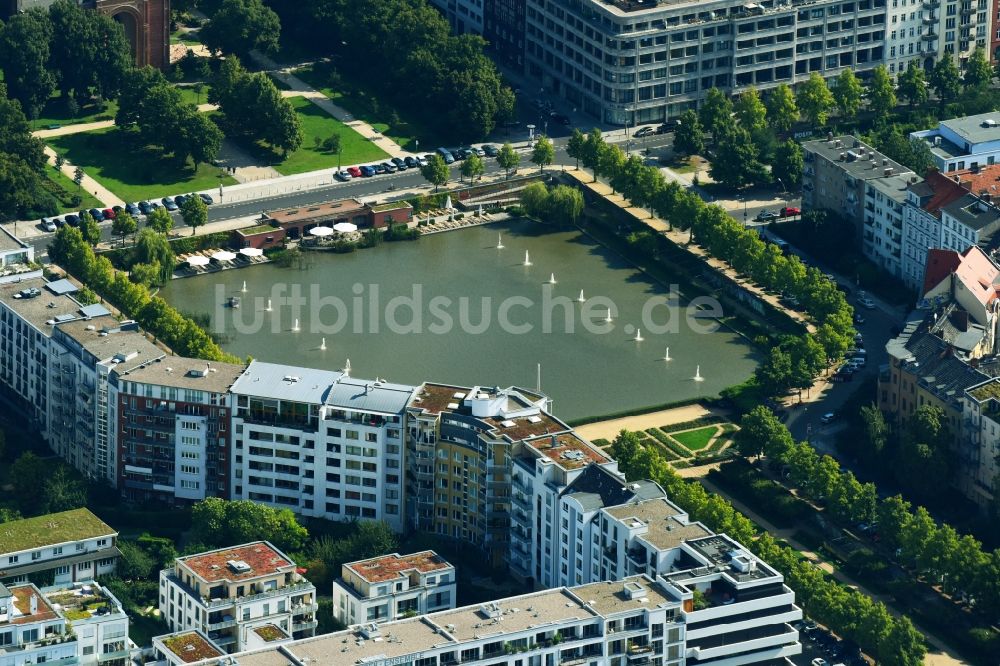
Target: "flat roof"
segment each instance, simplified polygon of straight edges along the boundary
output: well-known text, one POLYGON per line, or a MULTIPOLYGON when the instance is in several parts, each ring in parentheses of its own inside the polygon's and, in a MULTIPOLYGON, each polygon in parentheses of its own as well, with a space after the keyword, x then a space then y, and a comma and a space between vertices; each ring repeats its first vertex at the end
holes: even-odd
POLYGON ((903 175, 895 175, 891 176, 872 179, 867 181, 867 185, 877 190, 897 203, 902 203, 906 200, 908 187, 911 185, 909 176, 903 175))
POLYGON ((232 393, 304 403, 324 404, 331 386, 343 376, 342 372, 298 367, 281 364, 269 363, 254 360, 231 386, 232 393))
POLYGON ((558 434, 540 437, 525 443, 545 457, 567 470, 576 469, 592 463, 603 464, 613 460, 600 450, 571 432, 564 432, 558 434))
POLYGON ((93 618, 104 619, 111 618, 109 614, 98 615, 98 610, 102 611, 110 603, 115 613, 124 615, 118 602, 100 585, 95 582, 88 583, 78 583, 59 588, 48 588, 44 589, 45 598, 57 609, 62 613, 66 620, 72 623, 84 622, 93 618))
POLYGON ((188 631, 170 635, 157 637, 165 649, 173 654, 176 658, 185 663, 193 663, 222 656, 225 654, 197 631, 188 631))
POLYGON ((438 629, 423 617, 419 617, 380 625, 380 641, 365 639, 359 631, 346 631, 323 635, 287 644, 284 648, 302 663, 327 664, 356 664, 365 659, 382 656, 394 656, 418 653, 442 645, 454 644, 449 638, 438 633, 438 629))
POLYGON ((465 387, 425 382, 425 383, 416 388, 413 399, 410 404, 411 408, 419 409, 429 414, 438 414, 448 409, 449 404, 455 403, 457 399, 453 396, 457 393, 463 393, 468 394, 472 387, 465 387))
POLYGON ((537 413, 524 416, 512 417, 497 416, 483 419, 484 422, 492 427, 492 433, 497 436, 504 436, 513 441, 521 441, 544 435, 549 435, 569 431, 570 427, 546 412, 539 409, 537 413))
POLYGON ((354 214, 365 210, 367 206, 356 198, 346 199, 304 206, 296 208, 273 211, 267 213, 267 217, 282 225, 309 221, 315 219, 321 219, 336 218, 346 214, 354 214))
POLYGON ((67 295, 57 295, 47 290, 47 283, 41 276, 16 282, 0 284, 0 300, 19 316, 50 337, 52 333, 52 326, 47 323, 61 317, 69 321, 80 318, 80 304, 67 295), (31 288, 40 290, 41 294, 33 298, 14 298, 15 294, 31 288))
POLYGON ((942 207, 942 211, 954 217, 966 226, 978 231, 1000 222, 1000 210, 993 206, 985 203, 971 194, 968 194, 942 207))
POLYGON ((401 556, 396 553, 353 562, 343 565, 368 583, 376 583, 401 578, 405 578, 410 571, 417 571, 421 573, 426 573, 453 568, 443 557, 431 550, 401 556))
POLYGON ((154 361, 166 355, 165 351, 159 347, 137 328, 133 330, 117 330, 118 323, 110 317, 102 321, 90 320, 77 320, 58 324, 59 330, 78 343, 99 362, 113 362, 118 359, 116 368, 121 371, 129 370, 154 361))
POLYGON ((904 175, 913 173, 910 169, 890 159, 853 135, 843 135, 827 139, 809 141, 802 144, 804 150, 815 153, 838 165, 845 172, 855 178, 866 180, 885 177, 885 169, 893 169, 892 175, 904 175), (840 154, 844 154, 844 160, 840 161, 840 154))
POLYGON ((28 246, 22 242, 1 226, 0 228, 0 251, 20 250, 24 250, 28 249, 28 246))
POLYGON ((343 375, 332 386, 326 399, 326 404, 343 409, 388 414, 402 414, 417 389, 413 386, 389 383, 382 380, 365 380, 343 375))
POLYGON ((56 619, 58 615, 34 584, 26 583, 7 587, 13 598, 13 612, 5 623, 0 623, 0 627, 11 625, 22 625, 56 619), (37 603, 35 612, 31 612, 31 599, 34 595, 37 603))
POLYGON ((269 543, 261 541, 178 558, 178 561, 207 582, 229 581, 233 582, 272 575, 288 567, 294 567, 294 563, 269 543), (230 562, 247 564, 248 570, 236 570, 229 565, 230 562))
POLYGON ((113 536, 118 533, 85 507, 68 511, 8 522, 0 524, 0 554, 12 553, 71 542, 108 536, 113 536))
MULTIPOLYGON (((1000 140, 1000 112, 993 111, 985 113, 940 121, 939 127, 946 127, 963 139, 973 145, 986 142, 1000 140), (984 125, 986 121, 992 121, 992 124, 984 125)), ((964 151, 963 154, 969 154, 971 151, 964 151)))
POLYGON ((573 595, 586 603, 598 613, 604 616, 646 608, 679 605, 679 601, 665 594, 658 584, 642 576, 632 576, 618 581, 605 581, 569 588, 573 595), (630 600, 626 587, 627 585, 636 592, 630 600))
POLYGON ((1000 399, 1000 379, 994 378, 978 386, 968 389, 967 393, 974 399, 981 402, 985 400, 994 399, 1000 399))
POLYGON ((648 527, 647 532, 638 538, 648 543, 658 550, 668 550, 679 546, 686 541, 713 535, 713 533, 697 522, 689 524, 678 519, 683 513, 665 499, 661 498, 611 507, 604 509, 608 514, 628 524, 636 521, 648 527))
POLYGON ((247 366, 217 362, 208 362, 204 360, 177 356, 166 356, 158 361, 132 370, 122 376, 123 380, 147 384, 203 391, 217 393, 225 393, 243 373, 247 366))
POLYGON ((278 648, 272 647, 265 650, 257 652, 241 654, 235 660, 238 666, 299 666, 294 662, 278 648))

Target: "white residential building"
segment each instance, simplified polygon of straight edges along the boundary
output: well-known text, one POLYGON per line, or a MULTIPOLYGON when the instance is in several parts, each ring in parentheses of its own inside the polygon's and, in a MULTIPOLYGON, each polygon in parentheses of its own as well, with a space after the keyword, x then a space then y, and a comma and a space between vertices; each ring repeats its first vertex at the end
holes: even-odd
POLYGON ((346 625, 389 621, 454 608, 456 597, 456 576, 454 567, 433 551, 424 551, 403 556, 396 554, 385 555, 342 565, 342 574, 333 584, 333 617, 346 625))
POLYGON ((173 567, 160 572, 159 581, 160 593, 159 608, 165 622, 174 631, 200 631, 228 653, 259 647, 259 641, 269 635, 282 640, 277 631, 263 628, 273 624, 285 637, 305 637, 314 635, 317 624, 315 615, 317 608, 315 587, 297 573, 295 563, 268 542, 256 542, 178 558, 173 567))
POLYGON ((944 12, 932 2, 922 2, 918 0, 888 0, 886 7, 887 16, 886 27, 887 42, 886 65, 892 77, 905 70, 910 62, 915 62, 922 70, 926 58, 936 58, 938 40, 930 36, 937 33, 938 23, 944 12))
POLYGON ((403 531, 404 499, 403 492, 404 416, 415 387, 353 378, 346 373, 292 367, 253 361, 230 389, 235 397, 233 424, 233 498, 252 500, 292 510, 301 515, 336 520, 361 518, 386 521, 395 531, 403 531))
MULTIPOLYGON (((949 172, 986 167, 1000 161, 1000 112, 987 113, 940 121, 939 126, 934 129, 912 132, 910 137, 924 140, 929 144, 935 165, 941 172, 949 172)), ((965 0, 961 3, 963 16, 967 16, 972 9, 972 2, 977 0, 965 0)), ((948 3, 950 18, 954 20, 955 3, 948 3)))
POLYGON ((21 241, 5 229, 0 228, 0 283, 17 282, 32 278, 39 278, 42 274, 40 266, 34 264, 34 247, 21 241))
POLYGON ((69 629, 65 620, 42 595, 39 589, 30 583, 7 587, 0 582, 0 666, 23 666, 27 664, 44 663, 50 666, 75 666, 80 663, 77 640, 69 629))
POLYGON ((970 471, 958 477, 958 485, 965 495, 984 508, 993 505, 1000 480, 1000 388, 1000 380, 993 378, 965 391, 963 403, 963 427, 958 446, 959 459, 963 467, 970 471))
POLYGON ((0 580, 11 584, 44 579, 46 585, 63 585, 81 581, 89 581, 114 572, 120 552, 116 545, 118 533, 85 508, 50 514, 4 523, 0 535, 0 580))
POLYGON ((134 646, 130 641, 128 633, 129 620, 118 599, 107 589, 92 581, 84 581, 65 586, 56 586, 42 589, 43 596, 62 618, 66 619, 67 625, 76 639, 78 657, 80 665, 97 664, 104 666, 123 666, 127 663, 134 646))
MULTIPOLYGON (((341 664, 437 666, 483 662, 492 666, 643 666, 657 664, 668 666, 735 666, 778 663, 803 651, 797 631, 788 624, 803 617, 800 609, 794 605, 794 594, 777 574, 723 536, 714 536, 688 543, 679 564, 690 569, 655 579, 645 576, 552 589, 381 624, 370 623, 339 632, 227 657, 231 666, 252 666, 304 664, 341 664), (746 585, 742 598, 731 594, 737 582, 746 585), (705 604, 695 610, 695 590, 705 604)), ((202 664, 219 664, 219 656, 202 645, 188 653, 209 652, 202 664)), ((167 659, 168 666, 190 666, 194 659, 167 659)))
POLYGON ((903 207, 907 197, 907 188, 916 177, 912 176, 891 176, 865 181, 864 220, 862 231, 862 250, 864 255, 885 271, 894 277, 901 278, 903 273, 902 263, 903 207))

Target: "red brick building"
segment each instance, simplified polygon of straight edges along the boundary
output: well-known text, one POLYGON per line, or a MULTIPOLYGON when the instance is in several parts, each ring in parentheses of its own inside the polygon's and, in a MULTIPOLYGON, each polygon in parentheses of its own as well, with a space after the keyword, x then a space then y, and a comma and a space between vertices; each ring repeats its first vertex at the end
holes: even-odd
POLYGON ((97 11, 109 15, 123 25, 126 36, 133 48, 134 59, 137 66, 149 65, 159 69, 165 69, 169 66, 170 24, 170 0, 96 0, 95 7, 97 11))

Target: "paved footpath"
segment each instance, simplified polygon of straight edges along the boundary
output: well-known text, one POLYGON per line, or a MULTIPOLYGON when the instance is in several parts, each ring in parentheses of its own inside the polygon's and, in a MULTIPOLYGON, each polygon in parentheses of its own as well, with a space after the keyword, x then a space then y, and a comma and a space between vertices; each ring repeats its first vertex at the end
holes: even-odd
POLYGON ((588 424, 575 428, 576 433, 588 440, 605 439, 611 442, 622 430, 641 431, 651 428, 690 421, 716 413, 700 404, 695 404, 682 407, 669 409, 638 415, 612 419, 588 424))
MULTIPOLYGON (((92 178, 84 173, 80 186, 88 192, 92 193, 105 207, 111 207, 117 205, 124 206, 125 202, 120 199, 109 190, 92 178)), ((76 166, 68 161, 64 161, 60 171, 72 181, 75 176, 76 166)), ((45 145, 44 150, 50 165, 55 165, 56 155, 55 151, 45 145)))
POLYGON ((368 123, 354 118, 349 112, 334 103, 321 92, 313 88, 300 78, 291 73, 292 68, 283 68, 266 56, 256 51, 251 51, 251 57, 259 66, 263 67, 288 86, 290 90, 282 93, 286 96, 299 96, 307 98, 314 104, 345 124, 362 136, 374 143, 392 157, 404 157, 411 154, 406 151, 396 143, 383 135, 368 123))

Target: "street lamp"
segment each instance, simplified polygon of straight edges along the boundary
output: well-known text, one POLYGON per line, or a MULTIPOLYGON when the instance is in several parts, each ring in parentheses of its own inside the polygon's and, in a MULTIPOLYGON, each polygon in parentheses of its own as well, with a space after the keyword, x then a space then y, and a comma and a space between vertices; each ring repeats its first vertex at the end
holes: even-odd
POLYGON ((415 152, 419 153, 419 139, 415 139, 415 152))
POLYGON ((534 124, 527 124, 526 126, 529 131, 529 142, 532 142, 534 139, 534 131, 536 127, 534 124))
POLYGON ((741 198, 743 202, 743 208, 744 208, 743 212, 744 226, 748 226, 748 217, 747 204, 746 195, 742 195, 741 198))

